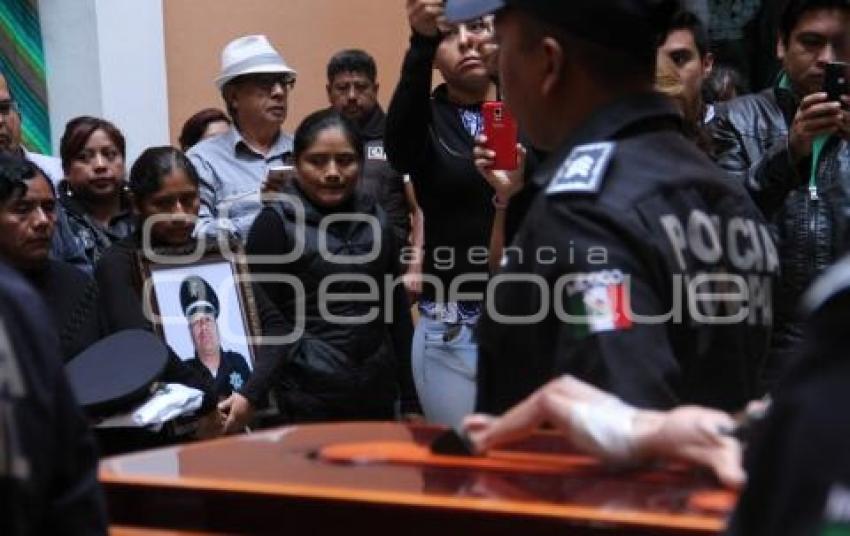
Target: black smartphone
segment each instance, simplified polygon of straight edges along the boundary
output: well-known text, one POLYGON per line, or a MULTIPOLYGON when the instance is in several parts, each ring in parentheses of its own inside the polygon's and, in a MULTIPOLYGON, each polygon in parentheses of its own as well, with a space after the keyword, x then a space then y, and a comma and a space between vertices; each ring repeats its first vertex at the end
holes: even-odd
POLYGON ((837 102, 841 102, 841 96, 850 94, 850 85, 848 85, 848 68, 850 64, 839 62, 831 62, 826 64, 825 70, 825 74, 823 91, 827 93, 829 101, 837 102))

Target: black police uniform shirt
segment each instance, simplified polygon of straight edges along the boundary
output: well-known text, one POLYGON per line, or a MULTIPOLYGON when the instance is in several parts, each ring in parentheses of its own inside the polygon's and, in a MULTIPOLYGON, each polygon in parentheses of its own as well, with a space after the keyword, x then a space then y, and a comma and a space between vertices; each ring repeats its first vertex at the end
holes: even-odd
POLYGON ((779 261, 767 227, 745 191, 680 134, 680 117, 671 103, 657 94, 628 96, 597 111, 543 166, 533 180, 540 189, 512 245, 506 248, 501 271, 488 284, 486 311, 479 326, 478 410, 493 413, 504 412, 550 379, 568 372, 641 407, 668 408, 685 402, 736 411, 755 395, 756 377, 766 351, 772 318, 771 289, 779 261))
POLYGON ((219 367, 214 378, 211 372, 196 355, 195 357, 186 362, 190 367, 212 381, 216 395, 219 399, 229 397, 233 391, 240 391, 251 376, 251 370, 248 365, 247 359, 237 352, 221 350, 221 358, 219 367))
POLYGON ((13 270, 0 265, 0 401, 0 535, 9 536, 54 534, 71 535, 104 535, 108 532, 105 504, 97 479, 97 452, 86 419, 77 406, 64 374, 59 354, 58 338, 52 329, 50 315, 38 296, 13 270))
POLYGON ((727 533, 736 536, 812 535, 835 536, 850 535, 850 414, 847 410, 850 406, 850 332, 847 328, 847 320, 850 316, 850 256, 840 261, 813 284, 805 299, 809 313, 806 323, 802 358, 776 389, 766 420, 754 429, 754 436, 746 451, 745 466, 748 477, 727 533))

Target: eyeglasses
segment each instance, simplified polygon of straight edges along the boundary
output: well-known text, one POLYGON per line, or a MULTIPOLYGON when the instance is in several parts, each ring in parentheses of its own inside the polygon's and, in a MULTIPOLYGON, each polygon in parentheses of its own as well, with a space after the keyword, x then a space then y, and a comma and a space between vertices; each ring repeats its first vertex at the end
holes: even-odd
POLYGON ((239 76, 238 82, 246 82, 252 84, 265 91, 271 91, 275 85, 280 84, 285 91, 293 90, 295 83, 295 79, 291 74, 285 73, 262 73, 239 76))
POLYGON ((8 99, 6 100, 0 101, 0 116, 6 117, 13 111, 18 112, 18 108, 17 104, 14 100, 8 99))

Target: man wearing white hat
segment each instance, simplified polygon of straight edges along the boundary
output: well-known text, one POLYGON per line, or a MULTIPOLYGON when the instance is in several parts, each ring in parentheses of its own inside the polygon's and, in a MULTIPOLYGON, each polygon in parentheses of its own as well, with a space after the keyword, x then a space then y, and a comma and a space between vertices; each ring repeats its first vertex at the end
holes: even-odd
POLYGON ((205 233, 213 234, 220 228, 235 230, 245 239, 255 217, 261 208, 260 191, 275 188, 265 182, 269 169, 283 164, 289 160, 292 148, 292 137, 280 130, 287 116, 288 96, 294 86, 296 73, 272 46, 265 35, 248 35, 231 41, 223 50, 221 72, 214 82, 221 93, 227 109, 233 120, 233 126, 225 133, 203 141, 187 152, 201 178, 201 224, 205 233))

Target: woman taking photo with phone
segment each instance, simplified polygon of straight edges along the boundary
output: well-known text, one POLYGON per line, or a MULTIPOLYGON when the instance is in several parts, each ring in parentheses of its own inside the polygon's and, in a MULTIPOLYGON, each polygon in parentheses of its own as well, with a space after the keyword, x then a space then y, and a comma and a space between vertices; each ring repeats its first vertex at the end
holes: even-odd
POLYGON ((481 176, 475 166, 473 152, 476 137, 483 132, 482 102, 496 92, 487 67, 487 52, 493 31, 491 19, 479 19, 458 25, 442 25, 443 8, 431 0, 407 0, 407 13, 412 32, 400 79, 388 110, 385 143, 388 159, 397 172, 410 174, 424 218, 423 281, 418 307, 420 314, 415 333, 412 353, 413 373, 425 416, 431 422, 454 426, 474 408, 477 372, 477 345, 473 329, 483 310, 483 298, 488 278, 487 247, 495 211, 494 191, 481 176), (445 82, 432 91, 433 70, 438 70, 445 82))
POLYGON ((334 110, 324 110, 308 116, 296 130, 294 145, 296 178, 281 190, 286 199, 279 199, 263 209, 253 226, 246 246, 253 275, 295 278, 301 285, 265 281, 259 284, 292 327, 303 321, 304 333, 288 350, 275 391, 280 412, 293 422, 339 420, 390 419, 398 415, 399 396, 403 414, 419 410, 410 377, 409 355, 412 329, 395 238, 382 211, 373 198, 355 192, 364 161, 363 146, 353 124, 334 110))

